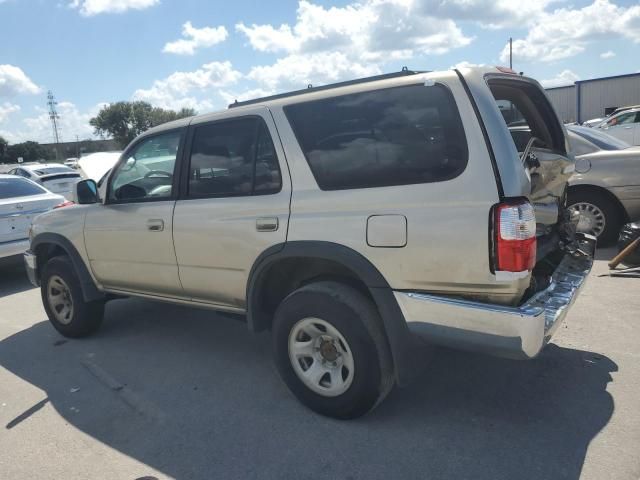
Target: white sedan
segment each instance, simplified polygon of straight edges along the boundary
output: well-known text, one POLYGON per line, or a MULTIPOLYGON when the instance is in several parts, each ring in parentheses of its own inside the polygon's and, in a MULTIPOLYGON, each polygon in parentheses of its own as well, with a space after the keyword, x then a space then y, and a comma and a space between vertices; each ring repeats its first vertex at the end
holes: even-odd
POLYGON ((0 174, 0 258, 23 254, 29 247, 29 230, 32 220, 39 214, 58 207, 71 205, 63 196, 51 192, 34 182, 18 176, 0 174))
POLYGON ((68 200, 73 199, 73 192, 76 183, 83 179, 79 173, 70 167, 60 164, 31 164, 21 166, 13 169, 8 172, 9 174, 18 175, 31 180, 40 184, 52 192, 62 195, 68 200))

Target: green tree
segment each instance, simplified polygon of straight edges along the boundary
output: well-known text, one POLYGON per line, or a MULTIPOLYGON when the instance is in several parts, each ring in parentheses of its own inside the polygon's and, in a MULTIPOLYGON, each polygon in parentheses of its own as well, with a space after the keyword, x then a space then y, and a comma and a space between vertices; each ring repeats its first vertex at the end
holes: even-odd
POLYGON ((8 147, 8 143, 4 138, 0 136, 0 163, 8 162, 8 158, 6 156, 7 149, 8 147))
POLYGON ((192 109, 183 108, 179 111, 167 110, 156 107, 152 107, 149 103, 141 101, 129 102, 122 101, 105 106, 99 111, 98 115, 90 120, 90 125, 95 128, 95 133, 101 137, 110 136, 118 142, 122 148, 132 141, 136 136, 152 127, 174 120, 195 115, 197 113, 192 109))
POLYGON ((18 158, 22 157, 24 162, 43 160, 51 160, 55 155, 48 149, 36 142, 32 141, 26 141, 26 142, 10 145, 6 149, 5 158, 4 162, 13 163, 17 162, 18 158))

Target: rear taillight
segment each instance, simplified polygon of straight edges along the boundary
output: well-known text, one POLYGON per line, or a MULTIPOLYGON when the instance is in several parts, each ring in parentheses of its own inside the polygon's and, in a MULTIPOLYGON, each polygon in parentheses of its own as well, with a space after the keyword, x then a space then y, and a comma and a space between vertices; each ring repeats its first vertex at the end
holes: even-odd
POLYGON ((494 207, 494 271, 511 272, 517 272, 532 271, 536 261, 536 221, 533 207, 527 200, 501 203, 494 207))
POLYGON ((76 204, 72 201, 66 201, 64 202, 59 204, 53 207, 53 209, 61 208, 73 205, 76 204))

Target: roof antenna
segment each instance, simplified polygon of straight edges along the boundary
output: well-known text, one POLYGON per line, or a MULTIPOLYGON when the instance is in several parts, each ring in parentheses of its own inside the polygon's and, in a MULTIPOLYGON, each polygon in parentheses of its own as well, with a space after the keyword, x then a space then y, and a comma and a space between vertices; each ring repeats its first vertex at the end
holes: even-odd
POLYGON ((312 84, 308 84, 307 87, 307 89, 312 89, 313 87, 313 85, 312 84))
POLYGON ((401 70, 404 72, 408 71, 408 67, 407 66, 403 66, 401 70))

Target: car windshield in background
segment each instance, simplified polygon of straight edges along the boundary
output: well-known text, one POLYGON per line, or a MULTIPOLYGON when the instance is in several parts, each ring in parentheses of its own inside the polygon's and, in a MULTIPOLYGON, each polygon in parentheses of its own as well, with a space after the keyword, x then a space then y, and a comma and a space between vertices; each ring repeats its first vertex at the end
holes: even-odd
POLYGON ((625 142, 603 132, 601 132, 592 128, 577 126, 568 126, 567 129, 592 143, 601 149, 606 150, 622 150, 630 147, 630 145, 625 142))
POLYGON ((38 176, 42 176, 54 174, 67 173, 76 173, 73 169, 66 167, 64 167, 60 166, 62 167, 51 167, 43 168, 35 170, 34 171, 38 176))
POLYGON ((0 178, 0 199, 38 195, 46 193, 46 190, 27 180, 22 178, 17 177, 15 178, 0 178))

